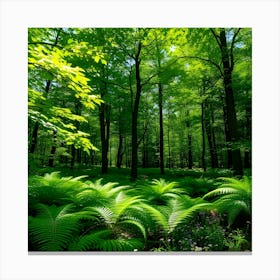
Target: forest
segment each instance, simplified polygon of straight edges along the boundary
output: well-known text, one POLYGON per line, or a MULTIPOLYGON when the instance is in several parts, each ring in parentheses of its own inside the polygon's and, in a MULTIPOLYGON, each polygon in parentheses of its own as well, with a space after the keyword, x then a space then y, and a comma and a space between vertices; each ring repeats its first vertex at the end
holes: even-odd
POLYGON ((252 251, 252 176, 252 30, 248 28, 28 28, 28 251, 90 251, 175 252, 252 251))

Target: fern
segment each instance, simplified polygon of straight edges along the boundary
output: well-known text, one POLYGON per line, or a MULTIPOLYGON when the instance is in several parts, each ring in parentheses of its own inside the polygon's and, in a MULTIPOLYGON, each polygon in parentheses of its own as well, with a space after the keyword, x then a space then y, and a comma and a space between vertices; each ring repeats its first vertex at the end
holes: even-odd
POLYGON ((70 251, 130 251, 139 250, 143 249, 143 243, 139 239, 131 238, 127 239, 123 238, 115 238, 111 230, 99 230, 92 233, 80 237, 68 247, 70 251))
POLYGON ((251 198, 252 194, 251 185, 251 181, 249 177, 245 176, 240 180, 233 178, 226 178, 224 177, 219 179, 223 181, 218 188, 208 193, 203 197, 206 199, 216 199, 213 204, 219 211, 228 213, 228 221, 229 225, 233 224, 238 215, 243 211, 249 215, 251 215, 251 198))
POLYGON ((54 172, 44 175, 43 177, 39 176, 30 177, 28 190, 29 194, 29 210, 34 212, 34 208, 37 203, 40 203, 48 205, 64 205, 73 202, 76 194, 80 192, 84 187, 84 183, 80 180, 87 176, 80 176, 75 178, 71 177, 60 177, 60 172, 54 172))
POLYGON ((182 194, 186 192, 178 187, 178 184, 175 182, 167 182, 163 179, 158 180, 154 179, 151 184, 142 186, 136 190, 138 192, 136 193, 141 193, 142 197, 146 199, 150 202, 154 204, 161 205, 166 205, 169 199, 175 198, 182 194))
POLYGON ((168 205, 166 206, 152 206, 145 204, 141 206, 148 211, 156 223, 161 226, 166 235, 167 235, 174 231, 175 228, 182 223, 187 221, 193 217, 196 211, 208 208, 211 208, 211 204, 205 202, 201 199, 192 199, 187 196, 182 196, 184 197, 179 197, 175 199, 169 200, 168 205))
POLYGON ((142 234, 145 239, 146 237, 146 231, 144 225, 139 217, 133 215, 133 210, 139 210, 139 205, 142 201, 139 196, 130 197, 126 195, 121 191, 114 199, 110 201, 107 206, 93 206, 84 208, 86 211, 91 212, 93 216, 97 218, 101 221, 103 221, 103 226, 107 227, 113 231, 117 231, 118 230, 125 225, 129 225, 137 228, 142 234))
POLYGON ((91 182, 86 182, 86 185, 84 189, 76 195, 75 200, 77 204, 81 207, 92 206, 105 206, 113 199, 122 191, 127 189, 127 186, 117 186, 118 183, 107 183, 103 185, 101 183, 102 179, 100 179, 93 183, 91 182))
POLYGON ((35 218, 30 216, 29 219, 29 239, 35 249, 42 251, 58 251, 65 250, 73 235, 77 234, 78 232, 77 222, 79 218, 77 215, 68 213, 71 209, 72 205, 60 206, 61 207, 53 206, 49 206, 42 204, 38 204, 37 207, 38 214, 35 218))

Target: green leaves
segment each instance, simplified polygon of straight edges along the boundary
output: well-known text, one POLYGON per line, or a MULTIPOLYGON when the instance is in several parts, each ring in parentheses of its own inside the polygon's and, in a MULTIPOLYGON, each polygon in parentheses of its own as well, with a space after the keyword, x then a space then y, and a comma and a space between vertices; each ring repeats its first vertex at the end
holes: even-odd
POLYGON ((184 196, 169 200, 167 206, 151 206, 144 203, 143 208, 147 210, 151 215, 156 223, 161 226, 164 231, 166 236, 174 231, 175 228, 182 223, 187 221, 192 218, 195 212, 199 210, 211 209, 211 204, 203 201, 202 199, 192 199, 184 194, 184 196))
MULTIPOLYGON (((70 103, 74 108, 78 102, 87 110, 95 109, 95 105, 100 105, 102 102, 98 94, 93 94, 93 90, 88 84, 90 79, 86 77, 85 70, 78 66, 74 66, 72 62, 74 57, 77 58, 84 56, 84 52, 88 47, 87 42, 77 42, 72 38, 66 39, 67 45, 57 47, 61 38, 62 43, 66 32, 58 29, 55 38, 50 29, 30 29, 28 55, 29 79, 28 102, 28 115, 32 121, 40 123, 43 128, 51 129, 57 132, 58 137, 68 145, 73 145, 77 148, 83 148, 87 153, 91 150, 97 150, 93 145, 88 138, 89 134, 78 131, 78 123, 87 122, 86 118, 80 114, 73 113, 75 108, 71 109, 70 103), (46 80, 46 85, 43 84, 46 80)), ((95 55, 105 63, 104 57, 100 54, 95 55)))
POLYGON ((32 238, 33 246, 35 246, 36 250, 45 251, 61 251, 66 249, 70 240, 71 240, 73 235, 78 232, 77 222, 79 218, 78 215, 68 213, 73 205, 67 205, 59 207, 53 206, 47 206, 43 204, 37 204, 36 208, 37 208, 38 213, 36 217, 29 216, 29 238, 32 238))
POLYGON ((218 188, 204 195, 204 199, 218 198, 213 202, 214 206, 219 210, 228 214, 228 222, 231 226, 241 211, 243 211, 251 216, 251 201, 252 197, 251 184, 251 179, 245 175, 243 178, 239 180, 234 178, 228 178, 224 177, 219 179, 224 183, 220 184, 218 188))

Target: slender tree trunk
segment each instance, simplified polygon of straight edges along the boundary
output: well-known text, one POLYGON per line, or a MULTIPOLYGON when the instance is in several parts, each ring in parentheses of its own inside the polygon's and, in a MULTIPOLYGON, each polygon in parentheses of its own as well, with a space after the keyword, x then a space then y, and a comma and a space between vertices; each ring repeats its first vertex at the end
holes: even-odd
POLYGON ((227 158, 227 167, 228 169, 232 168, 232 150, 230 146, 230 137, 228 125, 227 116, 225 101, 224 97, 222 95, 223 106, 224 124, 225 136, 226 140, 227 158))
POLYGON ((138 134, 137 129, 138 113, 140 101, 141 91, 142 86, 141 84, 140 69, 140 65, 141 61, 140 56, 142 45, 140 41, 138 44, 138 48, 137 53, 135 57, 135 68, 136 86, 136 90, 135 97, 132 110, 132 115, 131 132, 132 136, 131 141, 131 179, 134 180, 137 178, 138 152, 138 134))
POLYGON ((212 126, 211 115, 211 109, 207 103, 207 101, 205 101, 205 116, 204 121, 205 125, 205 129, 208 141, 210 156, 211 162, 211 166, 212 168, 216 168, 218 167, 217 154, 215 148, 215 139, 213 130, 212 126))
POLYGON ((204 106, 204 102, 202 102, 201 105, 201 120, 202 136, 202 156, 201 154, 202 166, 205 173, 206 170, 205 153, 205 133, 204 116, 204 110, 205 112, 204 106))
POLYGON ((160 82, 158 85, 158 90, 159 96, 158 100, 159 110, 159 122, 160 130, 159 141, 159 145, 160 163, 159 161, 160 167, 160 171, 162 175, 165 173, 164 170, 164 140, 163 121, 163 106, 162 102, 163 96, 162 85, 160 82))
POLYGON ((50 167, 54 167, 54 160, 56 149, 56 144, 57 140, 56 131, 53 131, 53 143, 49 157, 49 161, 48 166, 50 167))
MULTIPOLYGON (((75 161, 77 159, 78 163, 81 163, 80 148, 78 151, 73 144, 72 146, 71 144, 71 156, 70 165, 70 169, 74 169, 75 161), (77 157, 76 156, 77 154, 77 157)), ((82 106, 81 102, 77 100, 74 104, 75 112, 75 114, 81 116, 82 114, 82 106)), ((80 123, 78 121, 74 121, 76 127, 78 131, 80 127, 80 123)))
POLYGON ((187 139, 188 137, 188 169, 192 169, 193 164, 192 147, 192 136, 190 126, 189 111, 187 111, 187 119, 186 123, 188 134, 187 139))
POLYGON ((169 109, 168 111, 168 121, 167 132, 168 152, 168 167, 170 170, 171 166, 171 154, 170 139, 170 135, 169 120, 169 109))
MULTIPOLYGON (((101 147, 101 158, 102 156, 101 163, 101 173, 104 174, 108 172, 108 162, 109 164, 108 157, 109 146, 110 120, 110 109, 108 105, 103 103, 101 103, 99 107, 99 117, 100 127, 101 147)), ((101 90, 101 98, 103 98, 107 92, 107 85, 106 81, 102 81, 101 90)))
MULTIPOLYGON (((34 153, 37 145, 38 132, 39 128, 39 122, 35 122, 35 123, 32 134, 30 150, 29 151, 30 153, 34 153)), ((51 83, 51 82, 49 79, 48 81, 46 81, 45 92, 47 95, 50 89, 51 83)))
MULTIPOLYGON (((248 106, 246 109, 246 140, 251 141, 251 106, 248 106)), ((244 152, 244 167, 247 168, 251 168, 251 150, 250 148, 246 148, 244 152)))
POLYGON ((74 145, 71 145, 71 154, 70 169, 72 170, 74 169, 75 159, 76 153, 76 149, 74 145))
POLYGON ((118 148, 117 157, 117 161, 116 165, 118 169, 119 168, 120 169, 122 165, 123 153, 123 137, 120 129, 119 131, 119 141, 118 148))
POLYGON ((82 163, 82 151, 80 147, 77 151, 77 163, 80 164, 82 163))
POLYGON ((39 122, 36 121, 33 129, 32 134, 31 142, 30 151, 28 152, 33 153, 35 152, 35 150, 37 143, 38 134, 39 126, 39 122))
POLYGON ((214 124, 215 123, 214 118, 214 112, 212 106, 213 105, 210 105, 211 113, 211 131, 213 146, 213 152, 214 164, 214 168, 218 168, 219 167, 219 163, 217 150, 216 139, 214 128, 215 127, 214 124))

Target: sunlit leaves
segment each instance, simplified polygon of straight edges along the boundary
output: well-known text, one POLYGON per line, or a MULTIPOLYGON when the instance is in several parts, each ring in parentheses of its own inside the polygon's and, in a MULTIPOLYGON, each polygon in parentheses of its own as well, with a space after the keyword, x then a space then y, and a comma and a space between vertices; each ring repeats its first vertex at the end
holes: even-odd
POLYGON ((101 100, 98 94, 93 94, 93 90, 88 83, 90 79, 86 77, 85 70, 77 66, 73 66, 73 59, 82 57, 86 54, 91 56, 93 61, 100 60, 102 64, 106 62, 103 55, 95 49, 89 52, 89 47, 87 42, 79 42, 70 37, 66 42, 66 45, 61 46, 61 43, 65 42, 64 37, 66 36, 62 30, 54 29, 37 29, 31 28, 29 32, 28 64, 29 68, 29 81, 28 100, 29 110, 28 112, 30 119, 41 124, 44 128, 51 129, 57 132, 58 137, 68 145, 73 145, 77 148, 82 148, 86 151, 96 149, 91 143, 89 139, 89 134, 77 130, 77 123, 87 122, 86 118, 81 115, 76 114, 69 108, 59 106, 60 100, 65 100, 64 104, 70 98, 73 102, 76 98, 87 110, 95 109, 95 106, 100 104, 101 100), (44 86, 45 81, 49 81, 49 87, 44 86), (40 84, 37 80, 41 80, 40 84))

